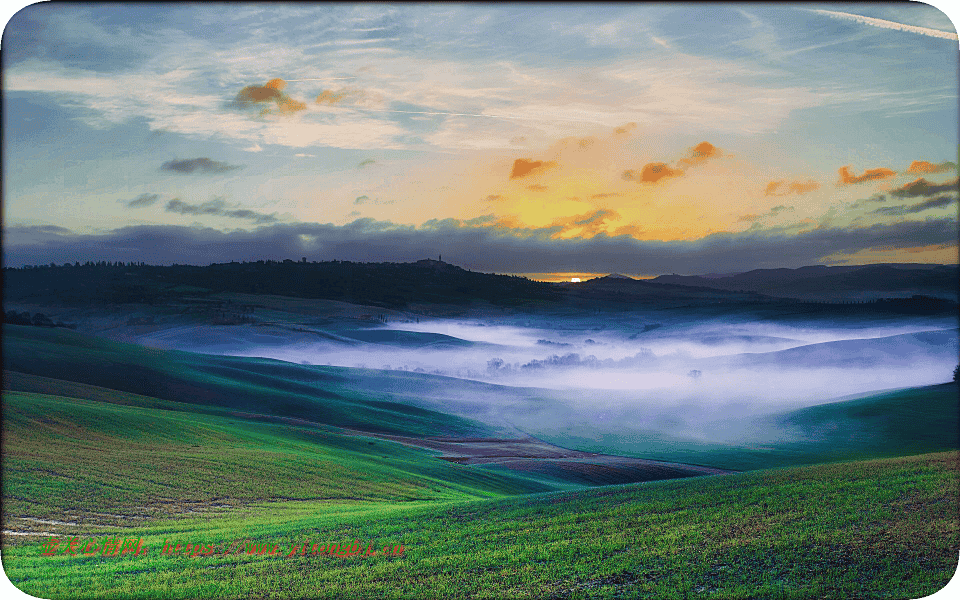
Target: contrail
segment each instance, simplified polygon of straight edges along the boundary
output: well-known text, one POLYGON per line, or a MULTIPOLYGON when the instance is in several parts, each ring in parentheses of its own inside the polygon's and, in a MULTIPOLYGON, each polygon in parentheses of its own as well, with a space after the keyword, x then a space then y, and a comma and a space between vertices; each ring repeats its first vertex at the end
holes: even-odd
POLYGON ((570 118, 556 117, 548 118, 544 117, 520 116, 489 114, 460 113, 437 111, 409 111, 389 109, 377 109, 363 108, 354 106, 350 109, 371 112, 378 112, 433 115, 456 116, 484 118, 503 119, 525 121, 538 121, 553 122, 558 121, 581 122, 587 122, 606 125, 604 122, 581 118, 570 118))
POLYGON ((861 23, 878 27, 921 34, 922 35, 957 41, 960 39, 957 34, 930 28, 908 25, 896 22, 854 14, 841 12, 816 9, 804 9, 813 12, 840 19, 854 20, 861 23))

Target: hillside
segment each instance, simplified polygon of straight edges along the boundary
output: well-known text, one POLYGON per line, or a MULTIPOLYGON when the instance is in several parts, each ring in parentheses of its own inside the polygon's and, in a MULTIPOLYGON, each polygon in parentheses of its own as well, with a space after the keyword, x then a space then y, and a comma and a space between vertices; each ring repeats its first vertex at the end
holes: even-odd
POLYGON ((662 275, 650 280, 655 283, 685 285, 724 290, 740 290, 778 297, 825 300, 853 299, 859 300, 898 296, 927 295, 957 301, 959 274, 958 265, 877 264, 856 266, 810 266, 798 268, 759 269, 733 275, 711 276, 696 276, 662 275))
POLYGON ((821 404, 793 411, 780 412, 746 419, 739 417, 705 423, 698 428, 708 437, 670 435, 655 429, 633 428, 629 435, 613 436, 588 423, 575 423, 563 428, 546 429, 537 433, 542 439, 564 446, 586 451, 602 448, 611 453, 738 470, 750 470, 819 463, 889 457, 960 449, 960 391, 956 382, 937 385, 861 394, 856 398, 821 404))

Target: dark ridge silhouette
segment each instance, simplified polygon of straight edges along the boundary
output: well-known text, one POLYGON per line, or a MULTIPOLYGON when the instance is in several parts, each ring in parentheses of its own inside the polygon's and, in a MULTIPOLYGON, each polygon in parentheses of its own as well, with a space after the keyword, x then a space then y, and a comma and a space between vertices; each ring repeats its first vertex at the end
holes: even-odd
POLYGON ((960 273, 957 265, 899 264, 876 264, 853 266, 810 266, 793 269, 759 269, 739 274, 719 276, 714 275, 704 276, 662 275, 651 280, 652 282, 705 287, 715 289, 749 291, 771 296, 816 299, 823 299, 857 293, 871 293, 876 296, 886 293, 914 294, 957 298, 960 273))
MULTIPOLYGON (((425 259, 410 263, 308 262, 303 258, 295 260, 218 263, 206 266, 180 265, 163 266, 105 261, 3 269, 5 302, 40 303, 51 301, 73 305, 162 304, 175 300, 217 304, 212 294, 227 292, 331 300, 396 309, 408 308, 413 304, 436 304, 468 306, 476 302, 521 309, 562 303, 590 310, 626 310, 656 306, 789 306, 793 312, 813 315, 854 312, 916 314, 955 313, 957 304, 948 292, 957 288, 956 266, 871 265, 863 267, 806 267, 799 269, 766 269, 713 279, 671 275, 643 281, 615 274, 578 283, 544 283, 517 276, 474 272, 439 260, 425 259), (901 297, 885 298, 869 297, 873 290, 884 290, 887 295, 902 289, 901 297), (795 297, 783 296, 784 289, 798 289, 795 297), (774 292, 759 292, 750 287, 774 292), (933 293, 915 291, 933 289, 933 293)), ((248 306, 229 312, 221 306, 223 324, 254 322, 248 306)))

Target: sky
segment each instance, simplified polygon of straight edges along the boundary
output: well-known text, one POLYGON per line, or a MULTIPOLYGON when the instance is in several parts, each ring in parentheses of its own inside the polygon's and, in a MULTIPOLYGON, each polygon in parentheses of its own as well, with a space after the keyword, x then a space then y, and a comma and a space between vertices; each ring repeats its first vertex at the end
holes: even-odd
POLYGON ((440 257, 463 268, 553 280, 615 272, 631 275, 730 273, 762 268, 892 262, 957 264, 958 38, 949 16, 921 3, 565 4, 40 4, 29 5, 11 18, 3 34, 3 265, 10 266, 97 260, 192 264, 267 259, 406 261, 440 257))

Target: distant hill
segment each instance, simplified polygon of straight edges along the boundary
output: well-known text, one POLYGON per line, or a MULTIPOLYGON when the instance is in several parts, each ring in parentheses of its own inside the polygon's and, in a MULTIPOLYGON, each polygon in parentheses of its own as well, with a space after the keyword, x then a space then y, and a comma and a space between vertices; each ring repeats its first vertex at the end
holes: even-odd
POLYGON ((194 297, 222 292, 277 295, 300 298, 327 299, 374 306, 400 308, 414 302, 465 305, 478 300, 501 306, 513 306, 531 302, 555 300, 561 296, 551 285, 521 277, 473 272, 441 261, 427 259, 411 263, 359 263, 338 261, 316 262, 274 261, 236 262, 199 266, 185 265, 159 266, 105 262, 3 270, 5 301, 28 302, 53 298, 61 302, 83 304, 158 303, 186 296, 194 297))
POLYGON ((957 300, 960 271, 957 265, 876 264, 856 266, 810 266, 793 269, 759 269, 733 275, 717 276, 696 276, 662 275, 649 281, 654 283, 683 285, 735 291, 748 291, 775 297, 824 300, 851 299, 861 300, 897 296, 926 295, 957 300))
MULTIPOLYGON (((849 303, 882 298, 908 298, 918 295, 957 300, 958 268, 954 265, 873 265, 857 267, 810 266, 797 269, 764 269, 726 276, 689 276, 667 275, 641 281, 616 273, 582 282, 545 283, 517 276, 474 272, 438 260, 426 259, 410 263, 378 263, 282 261, 231 262, 204 266, 185 265, 157 266, 138 263, 106 262, 3 269, 5 303, 42 305, 53 301, 62 305, 164 304, 186 298, 209 303, 207 297, 221 293, 268 295, 340 302, 393 309, 406 309, 416 305, 442 305, 468 307, 477 302, 512 309, 552 305, 574 305, 584 308, 632 309, 639 306, 658 307, 777 304, 785 298, 849 303)), ((873 306, 868 310, 919 312, 923 313, 955 310, 955 305, 933 306, 873 306)), ((243 313, 235 317, 243 323, 250 319, 243 313)))

